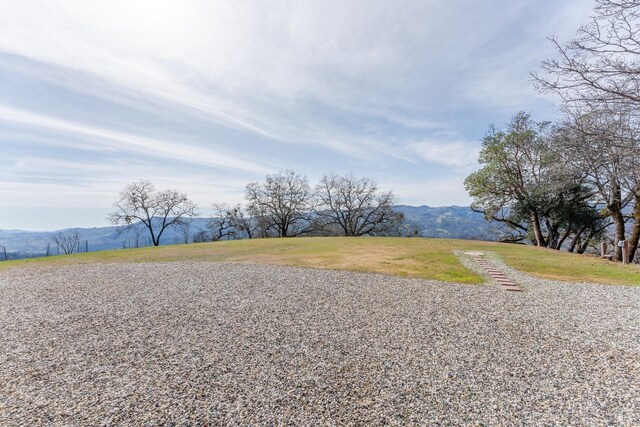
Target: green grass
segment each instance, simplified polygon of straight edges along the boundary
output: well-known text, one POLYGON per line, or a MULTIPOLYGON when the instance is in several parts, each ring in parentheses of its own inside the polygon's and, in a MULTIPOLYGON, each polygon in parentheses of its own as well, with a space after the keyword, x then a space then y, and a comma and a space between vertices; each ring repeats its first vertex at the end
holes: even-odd
POLYGON ((504 259, 506 263, 516 269, 541 278, 613 284, 640 285, 640 269, 636 266, 626 266, 594 257, 567 253, 521 245, 514 245, 486 242, 443 239, 401 238, 335 238, 299 238, 242 240, 109 251, 2 262, 0 268, 5 268, 34 265, 58 265, 103 262, 164 262, 188 260, 193 261, 222 261, 276 264, 316 268, 360 271, 465 283, 481 283, 483 279, 463 266, 452 251, 456 250, 492 252, 504 259))

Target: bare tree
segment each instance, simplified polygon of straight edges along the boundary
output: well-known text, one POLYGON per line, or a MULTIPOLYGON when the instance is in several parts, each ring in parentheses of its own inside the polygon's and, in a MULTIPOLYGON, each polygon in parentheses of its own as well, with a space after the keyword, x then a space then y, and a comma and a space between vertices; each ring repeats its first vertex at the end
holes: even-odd
POLYGON ((3 256, 5 261, 8 261, 9 259, 8 253, 7 252, 6 245, 0 245, 0 247, 2 250, 3 256))
MULTIPOLYGON (((629 112, 626 106, 618 104, 616 108, 602 108, 604 104, 598 104, 601 108, 591 106, 566 108, 566 117, 561 130, 562 137, 557 140, 558 146, 566 152, 567 164, 585 173, 598 203, 606 206, 605 214, 611 217, 615 228, 615 241, 626 240, 626 224, 629 219, 625 213, 628 206, 635 204, 633 215, 637 217, 632 230, 630 241, 630 254, 632 259, 637 249, 640 231, 640 179, 636 171, 640 169, 640 127, 635 119, 635 114, 629 112)), ((622 251, 616 244, 616 259, 622 260, 622 251)))
MULTIPOLYGON (((632 259, 637 250, 640 233, 640 185, 637 178, 639 167, 637 162, 629 165, 628 159, 638 159, 638 138, 640 103, 640 0, 596 0, 594 14, 590 22, 579 28, 576 38, 568 43, 561 43, 557 38, 552 39, 558 53, 558 58, 545 61, 541 64, 542 72, 533 74, 536 87, 543 92, 553 92, 560 96, 569 114, 577 138, 575 143, 581 146, 573 152, 581 155, 582 160, 591 154, 595 162, 590 174, 596 189, 615 224, 616 240, 625 240, 624 221, 628 219, 623 210, 633 199, 635 204, 633 210, 634 225, 630 237, 630 250, 632 259)), ((618 248, 616 258, 621 260, 622 252, 618 248)))
POLYGON ((79 249, 80 242, 79 235, 77 231, 59 231, 49 237, 51 241, 56 244, 59 252, 61 249, 64 254, 71 254, 79 249))
POLYGON ((346 236, 380 235, 400 233, 402 216, 397 214, 393 209, 396 200, 392 192, 380 192, 374 180, 364 177, 356 177, 352 174, 341 176, 331 173, 323 176, 316 188, 316 193, 318 198, 317 217, 317 222, 323 228, 335 226, 346 236))
POLYGON ((158 246, 162 235, 167 228, 183 224, 186 217, 193 217, 197 215, 197 206, 183 193, 173 190, 168 190, 156 192, 153 185, 148 181, 142 180, 128 185, 120 194, 120 198, 114 205, 115 210, 109 216, 109 220, 114 224, 129 228, 141 223, 148 231, 154 246, 158 246))
POLYGON ((264 215, 260 212, 246 208, 239 204, 231 209, 230 214, 231 225, 234 229, 238 238, 246 238, 250 239, 258 237, 266 237, 266 224, 264 220, 264 215))
POLYGON ((638 184, 637 189, 635 195, 635 201, 634 206, 631 217, 633 221, 633 225, 631 233, 629 239, 629 261, 632 262, 635 260, 636 262, 640 263, 640 198, 640 184, 638 184))
POLYGON ((250 211, 259 212, 265 222, 265 234, 271 230, 279 237, 293 237, 308 232, 310 228, 311 213, 313 208, 312 201, 312 193, 307 178, 290 170, 266 176, 265 183, 251 183, 246 186, 246 197, 250 211))
POLYGON ((189 243, 190 235, 190 231, 191 225, 189 222, 185 221, 179 226, 179 229, 182 239, 183 244, 187 244, 189 243))
POLYGON ((214 215, 211 219, 210 224, 212 241, 226 240, 234 238, 236 233, 235 228, 233 223, 234 209, 225 204, 214 203, 213 207, 214 209, 214 215))
POLYGON ((212 241, 211 234, 209 230, 200 230, 193 235, 193 243, 199 243, 208 242, 212 241))
POLYGON ((595 12, 590 22, 580 27, 576 38, 568 43, 562 43, 556 38, 551 39, 558 52, 558 58, 544 61, 541 65, 544 74, 532 73, 537 89, 558 93, 566 103, 602 102, 640 105, 640 0, 596 0, 595 12))
POLYGON ((145 240, 146 239, 145 234, 145 228, 141 224, 137 224, 130 227, 131 232, 130 234, 133 241, 134 247, 137 248, 144 246, 145 240))

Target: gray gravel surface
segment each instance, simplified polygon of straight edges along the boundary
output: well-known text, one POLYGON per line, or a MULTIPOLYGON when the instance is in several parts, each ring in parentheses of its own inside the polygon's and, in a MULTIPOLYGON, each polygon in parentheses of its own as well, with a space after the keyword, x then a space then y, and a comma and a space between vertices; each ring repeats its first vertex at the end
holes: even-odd
POLYGON ((508 293, 493 284, 469 286, 355 273, 257 265, 214 263, 167 263, 159 264, 102 264, 0 271, 0 425, 426 425, 640 425, 640 287, 558 283, 523 278, 525 293, 508 293))

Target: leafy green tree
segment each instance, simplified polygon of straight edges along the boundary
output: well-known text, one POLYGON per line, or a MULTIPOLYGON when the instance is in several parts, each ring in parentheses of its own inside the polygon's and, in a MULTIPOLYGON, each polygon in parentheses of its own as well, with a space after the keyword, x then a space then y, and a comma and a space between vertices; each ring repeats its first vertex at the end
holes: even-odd
MULTIPOLYGON (((505 240, 516 241, 529 240, 538 246, 560 249, 572 235, 576 243, 584 233, 597 233, 600 217, 595 206, 590 204, 591 192, 573 172, 564 168, 561 156, 553 147, 552 129, 550 122, 535 122, 528 113, 520 112, 508 121, 506 130, 497 130, 493 125, 484 138, 479 160, 482 168, 468 176, 465 182, 466 189, 473 198, 472 208, 483 213, 487 219, 504 223, 514 232, 505 240)), ((569 245, 571 251, 576 247, 569 245)))

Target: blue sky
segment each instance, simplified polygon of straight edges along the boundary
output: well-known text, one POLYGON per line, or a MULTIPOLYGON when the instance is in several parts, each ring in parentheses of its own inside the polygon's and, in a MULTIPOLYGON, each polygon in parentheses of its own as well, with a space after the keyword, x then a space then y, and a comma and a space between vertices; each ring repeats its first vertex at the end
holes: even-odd
POLYGON ((213 202, 241 203, 245 185, 284 168, 304 172, 313 183, 325 172, 353 173, 374 178, 383 189, 392 189, 405 204, 438 206, 469 203, 462 181, 475 167, 481 138, 491 122, 501 124, 519 110, 531 111, 536 119, 554 119, 553 98, 535 93, 528 76, 542 60, 555 55, 548 36, 569 40, 590 15, 593 3, 589 0, 390 1, 108 1, 0 1, 0 228, 46 230, 75 226, 102 226, 122 186, 141 178, 152 180, 158 188, 174 188, 187 193, 207 215, 213 202))

